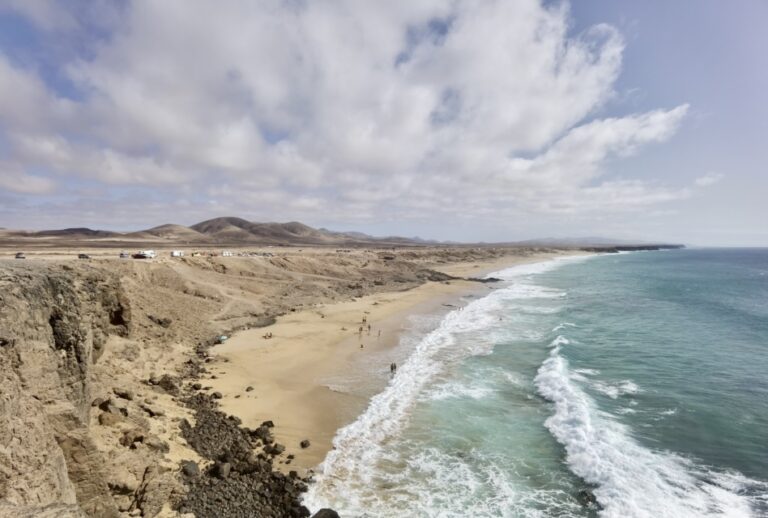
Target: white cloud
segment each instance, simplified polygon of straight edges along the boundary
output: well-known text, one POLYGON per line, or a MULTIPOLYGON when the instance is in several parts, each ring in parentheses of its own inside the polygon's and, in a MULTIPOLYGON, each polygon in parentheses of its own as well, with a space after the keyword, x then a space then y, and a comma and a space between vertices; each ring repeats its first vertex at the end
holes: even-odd
POLYGON ((720 182, 724 178, 724 174, 713 172, 709 172, 701 177, 695 179, 695 184, 700 187, 708 187, 720 182))
MULTIPOLYGON (((340 218, 421 218, 434 213, 545 212, 619 211, 687 197, 687 190, 646 184, 636 179, 605 180, 607 159, 633 154, 640 146, 668 139, 677 130, 688 106, 604 119, 593 118, 614 95, 613 85, 621 70, 622 38, 615 29, 602 25, 572 36, 567 4, 545 7, 535 0, 471 2, 420 1, 360 2, 355 0, 325 2, 166 0, 128 3, 109 38, 90 41, 89 52, 61 67, 85 98, 76 102, 61 98, 30 71, 15 67, 0 54, 0 114, 14 163, 53 170, 61 175, 112 184, 153 185, 228 196, 231 211, 248 208, 270 218, 294 218, 314 211, 340 218)), ((50 27, 52 3, 13 5, 42 26, 50 27)))
POLYGON ((0 188, 12 192, 26 194, 43 194, 52 192, 54 188, 54 184, 50 179, 39 176, 27 174, 17 164, 0 162, 0 188))

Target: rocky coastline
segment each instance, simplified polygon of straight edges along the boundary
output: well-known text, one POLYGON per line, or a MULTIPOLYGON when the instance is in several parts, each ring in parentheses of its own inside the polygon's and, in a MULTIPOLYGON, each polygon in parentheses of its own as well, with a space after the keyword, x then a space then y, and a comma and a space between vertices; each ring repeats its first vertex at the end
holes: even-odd
MULTIPOLYGON (((171 517, 310 516, 300 499, 310 479, 291 466, 292 455, 309 443, 276 444, 269 420, 251 429, 219 409, 219 396, 206 382, 215 376, 208 365, 221 336, 239 329, 272 325, 278 316, 330 302, 352 299, 373 293, 405 291, 427 282, 446 283, 455 277, 437 271, 441 265, 537 254, 533 249, 420 250, 396 252, 394 260, 375 251, 335 252, 323 250, 260 258, 197 258, 139 263, 118 261, 0 260, 0 517, 171 517)), ((322 509, 316 516, 329 518, 336 513, 322 509)))

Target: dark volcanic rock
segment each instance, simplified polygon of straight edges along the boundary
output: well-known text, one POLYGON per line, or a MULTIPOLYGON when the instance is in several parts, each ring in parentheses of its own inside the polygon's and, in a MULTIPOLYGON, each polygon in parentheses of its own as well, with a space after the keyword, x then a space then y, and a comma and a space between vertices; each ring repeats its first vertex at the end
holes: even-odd
POLYGON ((305 449, 309 447, 310 445, 310 441, 307 439, 300 441, 300 447, 303 449, 305 449))
MULTIPOLYGON (((209 517, 225 518, 238 517, 306 518, 311 514, 300 502, 300 494, 307 490, 306 481, 295 474, 288 476, 274 470, 271 459, 258 451, 259 441, 257 433, 269 434, 269 427, 262 426, 254 432, 240 427, 240 420, 227 415, 216 409, 216 402, 206 394, 196 393, 186 400, 187 405, 195 410, 195 426, 191 425, 187 420, 182 420, 180 424, 182 435, 201 456, 215 462, 207 473, 203 473, 189 461, 183 462, 181 468, 189 490, 183 500, 179 503, 178 510, 183 513, 194 513, 198 518, 209 517)), ((276 444, 269 449, 285 448, 276 444)))
POLYGON ((200 470, 196 462, 192 461, 181 461, 181 470, 184 476, 189 477, 196 477, 200 475, 200 470))
POLYGON ((311 517, 314 518, 340 518, 339 514, 335 511, 330 509, 325 508, 320 510, 311 517))
POLYGON ((176 396, 179 392, 179 383, 176 377, 166 374, 160 377, 156 384, 168 393, 176 396))
POLYGON ((593 492, 585 489, 586 490, 581 490, 577 493, 576 497, 580 504, 585 507, 591 509, 602 509, 602 507, 597 500, 593 492))

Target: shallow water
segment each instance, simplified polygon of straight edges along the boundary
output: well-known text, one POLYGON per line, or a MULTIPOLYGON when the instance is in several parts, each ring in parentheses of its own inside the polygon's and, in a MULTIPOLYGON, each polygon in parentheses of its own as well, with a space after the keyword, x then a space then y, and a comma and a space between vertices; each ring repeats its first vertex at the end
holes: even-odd
POLYGON ((493 275, 506 280, 490 294, 446 315, 430 332, 419 331, 407 338, 410 356, 390 382, 356 421, 338 432, 335 443, 305 501, 312 510, 329 505, 347 516, 768 516, 768 342, 768 250, 687 250, 572 258, 516 267, 493 275), (603 511, 583 508, 575 495, 584 488, 594 491, 603 511))

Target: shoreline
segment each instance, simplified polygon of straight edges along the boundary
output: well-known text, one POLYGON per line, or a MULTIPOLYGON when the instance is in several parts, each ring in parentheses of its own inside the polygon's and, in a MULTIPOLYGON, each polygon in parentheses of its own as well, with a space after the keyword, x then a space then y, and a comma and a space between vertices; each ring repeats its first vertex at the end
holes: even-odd
MULTIPOLYGON (((320 305, 280 317, 274 325, 240 331, 210 350, 213 360, 207 365, 210 376, 201 382, 222 395, 218 402, 221 410, 241 419, 245 427, 257 428, 264 420, 273 420, 275 440, 284 445, 293 458, 283 458, 275 466, 286 471, 291 469, 312 470, 324 460, 338 429, 354 421, 365 409, 371 397, 382 390, 389 380, 389 363, 406 360, 397 346, 410 325, 412 316, 438 315, 462 304, 464 298, 486 294, 494 285, 465 280, 452 280, 447 282, 429 282, 405 291, 379 293, 343 302, 320 305), (351 374, 359 378, 353 386, 339 390, 331 389, 334 378, 349 378, 351 374), (310 441, 309 448, 301 448, 300 444, 305 439, 310 441), (271 339, 262 338, 268 333, 273 334, 271 339)), ((515 257, 510 256, 490 261, 433 265, 433 269, 458 277, 479 277, 514 266, 545 261, 578 253, 558 252, 515 257)))

